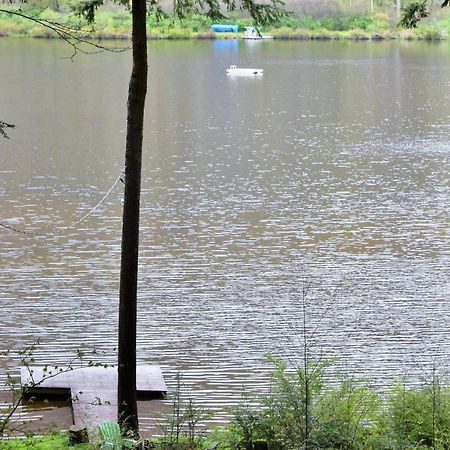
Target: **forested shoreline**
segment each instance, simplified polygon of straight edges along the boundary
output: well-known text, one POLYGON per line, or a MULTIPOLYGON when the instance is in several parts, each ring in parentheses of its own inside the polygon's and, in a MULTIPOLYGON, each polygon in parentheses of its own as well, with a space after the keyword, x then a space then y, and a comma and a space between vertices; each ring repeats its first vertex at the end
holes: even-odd
MULTIPOLYGON (((267 27, 261 27, 260 31, 277 39, 348 39, 357 40, 406 39, 437 40, 448 39, 450 28, 450 16, 446 10, 435 9, 429 19, 422 21, 416 29, 403 29, 398 27, 398 18, 395 11, 385 6, 377 6, 372 10, 361 2, 359 6, 340 6, 337 2, 329 1, 319 9, 311 6, 302 10, 293 11, 274 25, 267 27)), ((32 2, 27 4, 3 3, 0 8, 0 36, 38 38, 59 38, 56 32, 38 22, 63 24, 87 38, 100 39, 129 39, 131 34, 131 14, 126 8, 111 4, 99 9, 96 14, 96 22, 94 27, 88 26, 73 12, 69 4, 65 2, 48 1, 48 2, 32 2), (36 17, 39 21, 31 21, 15 12, 23 12, 28 16, 36 17)), ((215 33, 211 30, 212 20, 204 14, 191 14, 180 20, 169 13, 162 16, 149 15, 147 19, 147 31, 149 39, 233 39, 242 37, 244 26, 254 25, 252 18, 236 15, 230 15, 222 22, 237 24, 239 28, 239 33, 215 33)))

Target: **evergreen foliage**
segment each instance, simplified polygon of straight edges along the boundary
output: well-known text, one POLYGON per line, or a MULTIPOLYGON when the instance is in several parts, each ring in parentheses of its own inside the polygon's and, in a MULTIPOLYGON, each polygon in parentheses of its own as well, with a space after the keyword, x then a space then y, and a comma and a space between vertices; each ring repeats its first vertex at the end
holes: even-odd
MULTIPOLYGON (((420 2, 415 1, 409 4, 403 8, 403 15, 398 25, 405 28, 416 28, 418 23, 423 19, 428 17, 430 14, 427 8, 427 0, 419 1, 420 2)), ((442 8, 450 6, 449 0, 443 0, 441 7, 442 8)))
POLYGON ((420 2, 413 2, 407 6, 404 10, 404 14, 400 22, 400 26, 407 28, 416 28, 419 21, 429 16, 429 13, 426 7, 426 2, 418 3, 420 2))

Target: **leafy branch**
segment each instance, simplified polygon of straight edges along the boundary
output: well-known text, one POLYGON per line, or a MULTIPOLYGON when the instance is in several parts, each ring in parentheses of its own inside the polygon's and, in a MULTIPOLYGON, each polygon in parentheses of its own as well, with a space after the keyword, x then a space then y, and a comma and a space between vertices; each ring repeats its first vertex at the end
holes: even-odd
MULTIPOLYGON (((188 15, 194 13, 204 14, 212 20, 220 20, 226 18, 225 11, 229 12, 234 11, 247 11, 257 24, 265 25, 274 23, 288 14, 283 8, 284 4, 284 0, 269 0, 265 2, 256 2, 253 0, 173 0, 173 15, 179 19, 184 19, 188 15)), ((76 15, 86 20, 89 25, 95 23, 95 12, 104 4, 104 0, 84 0, 73 8, 76 15)), ((148 14, 154 14, 156 18, 162 18, 167 16, 162 7, 160 0, 147 0, 147 10, 148 14)), ((123 0, 115 0, 116 3, 128 6, 128 2, 123 0)))
POLYGON ((417 28, 417 23, 424 18, 427 18, 429 15, 429 11, 427 10, 426 1, 424 2, 414 2, 406 6, 403 10, 403 15, 400 21, 399 26, 406 28, 417 28))
MULTIPOLYGON (((405 28, 417 28, 417 24, 424 18, 429 17, 429 12, 427 8, 427 0, 420 2, 415 2, 411 3, 404 8, 403 9, 403 15, 398 25, 405 28)), ((443 0, 441 7, 442 8, 450 6, 450 0, 443 0)))

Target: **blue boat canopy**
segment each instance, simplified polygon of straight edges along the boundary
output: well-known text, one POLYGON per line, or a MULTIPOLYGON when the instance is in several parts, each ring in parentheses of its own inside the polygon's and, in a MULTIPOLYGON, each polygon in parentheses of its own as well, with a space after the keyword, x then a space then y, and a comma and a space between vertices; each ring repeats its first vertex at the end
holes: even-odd
POLYGON ((211 27, 211 29, 215 32, 232 32, 237 33, 239 28, 238 25, 222 24, 213 24, 211 27))

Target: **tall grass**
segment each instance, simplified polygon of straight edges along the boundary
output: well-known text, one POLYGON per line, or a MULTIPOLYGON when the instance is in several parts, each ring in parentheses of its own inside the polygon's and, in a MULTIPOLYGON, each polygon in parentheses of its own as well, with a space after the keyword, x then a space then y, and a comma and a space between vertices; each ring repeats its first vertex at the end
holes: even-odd
POLYGON ((70 445, 68 434, 59 434, 55 433, 47 436, 33 436, 26 439, 18 438, 7 440, 0 440, 0 449, 5 450, 61 450, 65 449, 82 450, 94 450, 99 447, 89 444, 70 445))

